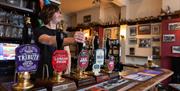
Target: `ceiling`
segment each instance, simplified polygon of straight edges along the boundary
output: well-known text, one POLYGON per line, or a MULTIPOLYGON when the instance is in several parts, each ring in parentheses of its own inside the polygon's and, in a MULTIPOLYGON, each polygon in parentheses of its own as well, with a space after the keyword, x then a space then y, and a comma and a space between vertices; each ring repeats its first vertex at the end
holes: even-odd
POLYGON ((92 1, 94 0, 61 0, 61 6, 62 12, 68 14, 66 13, 71 13, 79 11, 93 7, 92 1))
MULTIPOLYGON (((61 8, 63 13, 67 14, 72 13, 83 10, 94 7, 95 5, 94 3, 93 5, 93 0, 60 0, 61 2, 61 8)), ((102 4, 103 3, 111 3, 115 4, 119 6, 122 6, 122 1, 124 0, 100 0, 102 4)))

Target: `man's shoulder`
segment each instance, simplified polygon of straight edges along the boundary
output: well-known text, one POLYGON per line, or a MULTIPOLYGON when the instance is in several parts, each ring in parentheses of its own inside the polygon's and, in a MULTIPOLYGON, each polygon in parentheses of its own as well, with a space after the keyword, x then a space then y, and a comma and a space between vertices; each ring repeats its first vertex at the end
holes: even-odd
POLYGON ((40 26, 42 27, 35 28, 36 31, 41 30, 46 30, 48 29, 44 26, 40 26))
POLYGON ((48 30, 49 29, 44 26, 37 28, 33 31, 37 33, 42 33, 50 31, 48 30))

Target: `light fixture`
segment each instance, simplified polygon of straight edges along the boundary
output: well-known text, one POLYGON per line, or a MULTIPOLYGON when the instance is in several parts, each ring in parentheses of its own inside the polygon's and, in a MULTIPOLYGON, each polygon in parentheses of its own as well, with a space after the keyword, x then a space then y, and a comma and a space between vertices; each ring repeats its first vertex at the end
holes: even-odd
POLYGON ((84 31, 83 29, 84 36, 88 38, 89 38, 90 34, 90 29, 85 29, 84 31))
POLYGON ((93 4, 98 4, 102 1, 98 0, 93 0, 92 3, 93 4))
POLYGON ((126 34, 127 25, 121 25, 120 28, 120 34, 121 38, 123 38, 127 35, 126 34))
POLYGON ((120 35, 122 39, 123 38, 126 37, 124 35, 120 35))

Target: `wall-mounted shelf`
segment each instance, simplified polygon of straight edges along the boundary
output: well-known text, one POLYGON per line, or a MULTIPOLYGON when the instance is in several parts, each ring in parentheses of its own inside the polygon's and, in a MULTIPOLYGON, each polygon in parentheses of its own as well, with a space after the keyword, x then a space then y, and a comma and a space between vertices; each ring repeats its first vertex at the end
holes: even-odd
POLYGON ((0 25, 10 26, 19 28, 23 28, 25 26, 16 25, 5 23, 0 22, 0 25))
POLYGON ((31 9, 21 7, 11 4, 6 3, 4 2, 0 2, 0 6, 3 6, 15 9, 21 11, 32 13, 33 13, 33 10, 31 9))
POLYGON ((170 54, 168 55, 167 56, 167 57, 176 58, 180 58, 180 55, 174 54, 170 54))
POLYGON ((147 56, 143 56, 131 55, 126 55, 126 57, 132 57, 143 58, 147 58, 147 56))
POLYGON ((22 38, 14 38, 4 37, 0 37, 1 42, 0 40, 0 42, 13 43, 21 43, 22 42, 22 38))

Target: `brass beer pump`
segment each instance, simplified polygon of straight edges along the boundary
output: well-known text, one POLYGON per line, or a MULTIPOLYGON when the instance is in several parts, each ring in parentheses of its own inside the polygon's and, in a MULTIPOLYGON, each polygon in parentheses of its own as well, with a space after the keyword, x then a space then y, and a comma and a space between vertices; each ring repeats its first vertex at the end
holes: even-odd
POLYGON ((13 89, 18 91, 25 90, 32 88, 34 86, 30 81, 30 73, 28 72, 21 72, 19 73, 18 74, 18 82, 14 84, 13 85, 13 89))
POLYGON ((62 72, 55 72, 54 70, 54 74, 52 79, 51 80, 52 82, 59 83, 66 81, 64 80, 66 79, 62 78, 62 72))

